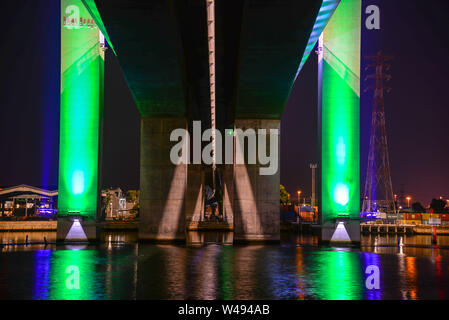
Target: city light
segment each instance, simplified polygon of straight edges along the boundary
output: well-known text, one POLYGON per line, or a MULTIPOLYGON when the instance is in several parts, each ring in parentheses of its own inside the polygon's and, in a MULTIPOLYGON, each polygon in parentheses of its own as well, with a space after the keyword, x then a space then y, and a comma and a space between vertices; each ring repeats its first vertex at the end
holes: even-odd
POLYGON ((408 208, 410 208, 410 200, 413 199, 409 196, 406 197, 407 203, 408 208))

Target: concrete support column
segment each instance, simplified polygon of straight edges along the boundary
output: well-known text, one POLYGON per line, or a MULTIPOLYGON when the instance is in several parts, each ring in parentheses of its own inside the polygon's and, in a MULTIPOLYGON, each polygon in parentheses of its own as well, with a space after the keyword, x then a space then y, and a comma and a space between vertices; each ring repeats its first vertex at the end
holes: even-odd
POLYGON ((328 242, 345 244, 360 243, 360 60, 361 0, 350 0, 340 2, 324 31, 319 45, 323 48, 319 55, 319 128, 320 132, 319 146, 321 150, 321 197, 320 206, 322 229, 320 241, 324 243, 328 242))
MULTIPOLYGON (((245 138, 245 143, 244 147, 239 145, 238 138, 235 136, 234 169, 234 206, 233 210, 234 214, 234 241, 238 242, 269 241, 280 241, 280 193, 279 146, 279 135, 277 135, 278 145, 277 155, 278 164, 277 171, 272 175, 261 175, 259 169, 267 166, 262 166, 256 152, 256 164, 248 164, 248 139, 245 138), (245 160, 245 164, 239 164, 236 162, 237 148, 244 148, 245 160)), ((280 129, 280 120, 262 119, 235 119, 235 132, 237 135, 237 129, 245 130, 248 129, 253 129, 257 132, 258 129, 266 129, 268 134, 270 129, 280 129)), ((266 141, 267 149, 267 154, 271 154, 270 145, 268 136, 266 141)))
POLYGON ((225 221, 230 225, 234 225, 234 165, 230 164, 226 164, 222 166, 223 170, 223 216, 225 221))
POLYGON ((187 122, 185 118, 143 118, 141 122, 140 191, 140 215, 139 240, 164 241, 185 240, 185 195, 187 184, 187 164, 174 165, 170 159, 170 152, 173 146, 180 142, 170 142, 170 133, 176 129, 187 129, 187 122))
POLYGON ((203 192, 204 178, 204 173, 202 170, 202 164, 190 164, 188 167, 188 173, 187 179, 188 183, 186 187, 186 201, 185 210, 186 224, 189 225, 189 224, 196 225, 201 219, 204 208, 204 196, 203 192))
MULTIPOLYGON (((58 216, 57 241, 70 242, 96 241, 98 237, 98 229, 97 224, 101 207, 101 173, 102 123, 104 100, 104 75, 105 49, 103 40, 97 28, 69 28, 61 25, 61 74, 60 123, 59 173, 58 196, 58 216)), ((92 19, 91 15, 81 1, 76 1, 80 16, 88 19, 92 19)), ((61 15, 65 15, 68 7, 73 1, 61 1, 61 15)))

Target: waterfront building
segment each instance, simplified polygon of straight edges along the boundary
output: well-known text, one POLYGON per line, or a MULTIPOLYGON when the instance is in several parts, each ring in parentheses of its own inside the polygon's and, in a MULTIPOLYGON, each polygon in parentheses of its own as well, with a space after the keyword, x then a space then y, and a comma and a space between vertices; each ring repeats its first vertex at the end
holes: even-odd
POLYGON ((114 189, 111 188, 107 189, 102 189, 102 199, 104 216, 105 220, 127 220, 135 218, 137 213, 136 206, 139 202, 138 193, 137 191, 132 190, 125 192, 120 188, 116 188, 114 189))
POLYGON ((19 185, 0 190, 0 209, 2 217, 14 216, 19 217, 41 217, 50 218, 55 216, 56 212, 58 191, 56 190, 52 191, 26 185, 19 185))

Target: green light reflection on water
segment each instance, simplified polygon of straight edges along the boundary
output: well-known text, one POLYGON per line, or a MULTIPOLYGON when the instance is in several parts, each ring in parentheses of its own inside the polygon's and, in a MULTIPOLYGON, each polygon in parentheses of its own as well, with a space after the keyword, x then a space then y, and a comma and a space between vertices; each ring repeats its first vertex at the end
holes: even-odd
POLYGON ((317 299, 328 300, 356 300, 363 299, 363 295, 365 291, 360 263, 359 254, 355 252, 335 251, 322 251, 313 253, 309 256, 310 264, 314 266, 314 272, 307 281, 313 282, 311 288, 315 288, 313 294, 317 299))
POLYGON ((94 275, 96 271, 97 252, 92 250, 56 250, 52 256, 51 267, 50 300, 84 300, 101 299, 97 289, 97 282, 94 275))

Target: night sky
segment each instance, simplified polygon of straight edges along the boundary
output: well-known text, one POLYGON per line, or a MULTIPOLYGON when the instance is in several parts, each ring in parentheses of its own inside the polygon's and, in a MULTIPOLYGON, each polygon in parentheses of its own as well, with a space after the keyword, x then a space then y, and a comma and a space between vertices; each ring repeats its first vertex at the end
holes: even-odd
MULTIPOLYGON (((386 96, 385 102, 393 187, 396 194, 411 195, 413 199, 428 204, 433 197, 443 196, 449 198, 449 104, 448 100, 449 82, 449 41, 447 19, 449 4, 446 0, 417 1, 403 0, 384 0, 381 9, 381 46, 384 52, 395 56, 391 70, 393 91, 386 96)), ((59 109, 59 71, 57 13, 57 0, 16 0, 12 1, 1 1, 0 8, 2 15, 0 62, 1 87, 0 92, 0 186, 24 184, 56 189, 58 180, 59 109)), ((109 50, 106 60, 103 173, 103 185, 107 187, 119 186, 125 189, 134 189, 139 187, 139 145, 140 117, 127 86, 116 57, 109 50)), ((305 196, 311 197, 311 174, 308 163, 316 162, 317 152, 316 116, 317 92, 316 57, 313 53, 295 84, 282 118, 281 147, 281 182, 293 196, 297 189, 302 189, 305 196)), ((364 105, 361 111, 361 164, 362 180, 365 175, 371 110, 364 105)))

